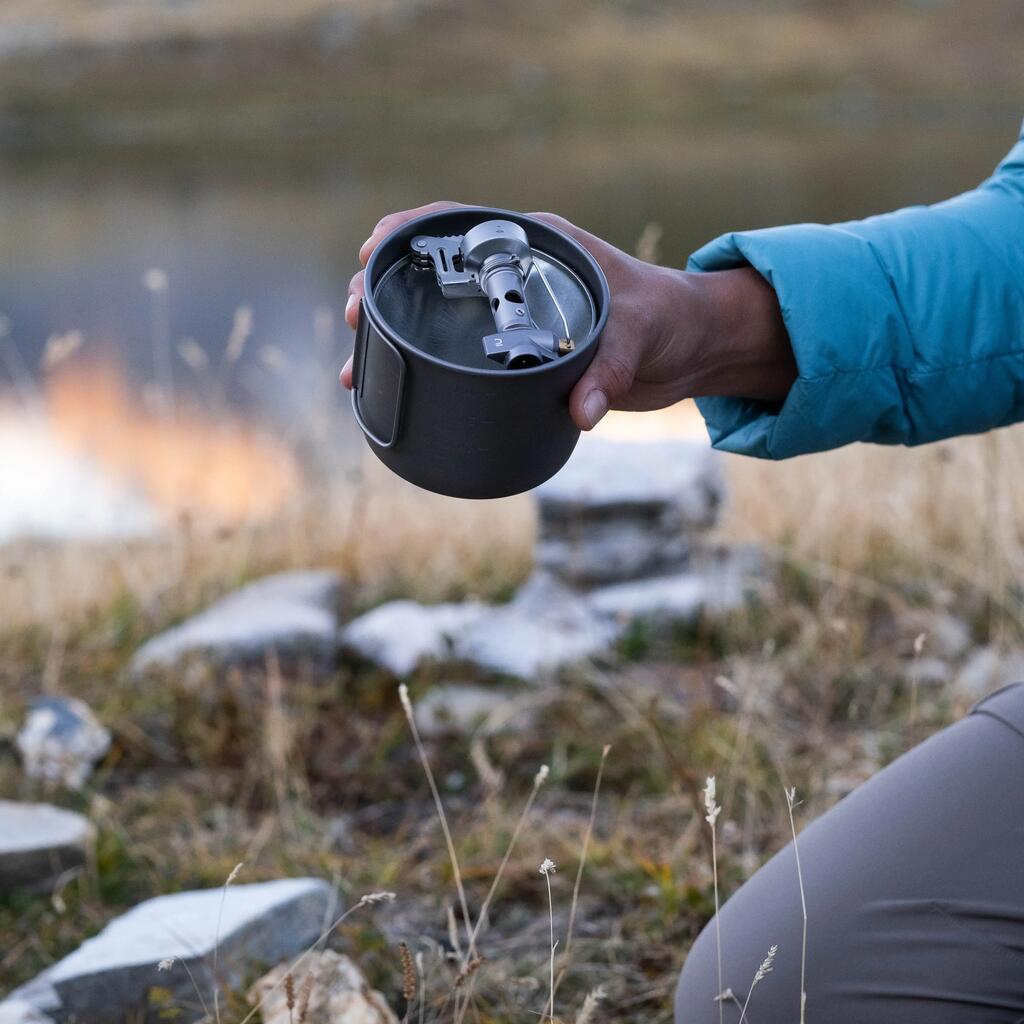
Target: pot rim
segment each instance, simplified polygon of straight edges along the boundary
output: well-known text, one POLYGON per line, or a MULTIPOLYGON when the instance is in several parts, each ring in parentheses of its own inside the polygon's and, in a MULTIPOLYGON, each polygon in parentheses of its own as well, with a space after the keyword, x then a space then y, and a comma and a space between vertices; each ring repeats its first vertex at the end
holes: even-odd
POLYGON ((611 298, 606 276, 598 262, 583 245, 566 233, 544 221, 516 211, 480 206, 458 206, 443 210, 430 212, 406 222, 384 237, 373 251, 365 268, 365 280, 368 284, 362 299, 365 313, 376 328, 405 353, 411 354, 439 367, 472 376, 519 379, 534 375, 541 375, 573 362, 597 342, 607 323, 611 298), (374 279, 383 275, 383 270, 378 274, 378 263, 385 246, 396 234, 410 232, 410 237, 421 232, 411 229, 449 213, 468 215, 483 214, 491 218, 501 218, 524 222, 526 226, 535 225, 564 239, 582 258, 592 272, 599 286, 599 295, 592 297, 598 307, 596 320, 584 342, 576 347, 573 352, 554 361, 533 367, 511 370, 504 368, 486 369, 461 365, 440 358, 410 343, 394 330, 378 309, 373 295, 374 279))

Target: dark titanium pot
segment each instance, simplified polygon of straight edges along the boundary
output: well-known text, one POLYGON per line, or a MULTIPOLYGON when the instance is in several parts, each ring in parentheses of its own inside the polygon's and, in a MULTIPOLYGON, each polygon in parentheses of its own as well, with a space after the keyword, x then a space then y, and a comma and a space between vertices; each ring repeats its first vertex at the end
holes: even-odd
POLYGON ((611 303, 605 276, 591 255, 571 237, 538 220, 510 211, 468 207, 441 211, 408 222, 381 241, 368 262, 355 345, 352 400, 355 417, 375 455, 396 474, 426 490, 462 498, 497 498, 529 490, 552 476, 567 461, 580 435, 567 410, 570 392, 593 358, 611 303), (553 361, 526 369, 510 370, 490 362, 482 352, 481 337, 495 330, 486 299, 444 299, 432 273, 413 269, 409 250, 414 235, 463 235, 478 223, 497 218, 515 223, 526 231, 535 264, 526 282, 527 297, 538 325, 571 337, 576 348, 553 361))

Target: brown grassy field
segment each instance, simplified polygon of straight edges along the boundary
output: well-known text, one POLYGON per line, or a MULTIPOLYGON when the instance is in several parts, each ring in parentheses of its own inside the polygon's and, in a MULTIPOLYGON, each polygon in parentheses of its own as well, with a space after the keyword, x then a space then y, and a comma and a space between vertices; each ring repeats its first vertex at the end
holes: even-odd
MULTIPOLYGON (((975 640, 1013 648, 1022 641, 1019 609, 1022 429, 910 451, 862 447, 774 466, 729 459, 730 499, 719 537, 762 545, 776 567, 760 596, 745 612, 656 643, 634 635, 611 662, 517 694, 504 725, 427 746, 451 816, 470 900, 479 906, 540 763, 552 769, 508 867, 481 947, 489 960, 476 979, 475 1002, 482 1021, 522 1021, 544 1002, 548 927, 545 889, 536 867, 547 856, 565 869, 552 879, 556 927, 563 931, 601 749, 611 745, 580 901, 577 941, 557 1002, 563 1020, 600 984, 607 994, 596 1018, 668 1022, 672 982, 688 944, 711 913, 711 873, 699 798, 705 774, 719 778, 721 886, 725 896, 789 835, 783 786, 796 786, 806 821, 919 738, 964 713, 965 700, 944 686, 922 689, 912 724, 909 693, 916 636, 929 633, 930 617, 952 609, 969 624, 975 640), (530 729, 515 726, 523 712, 537 715, 530 729)), ((194 514, 166 538, 127 547, 24 545, 3 550, 2 727, 9 741, 27 698, 41 690, 72 693, 88 700, 115 734, 115 747, 84 794, 57 794, 59 801, 87 809, 101 828, 97 863, 48 900, 15 898, 0 905, 3 984, 24 980, 137 899, 178 888, 219 884, 239 860, 248 880, 307 872, 338 881, 346 898, 385 888, 399 893, 394 906, 354 915, 331 940, 354 955, 398 1007, 401 977, 395 944, 399 935, 429 951, 445 945, 453 882, 429 796, 408 737, 393 678, 343 663, 327 678, 232 674, 198 690, 183 677, 145 688, 126 675, 127 659, 141 640, 248 577, 286 566, 334 566, 352 580, 351 605, 357 609, 395 593, 435 599, 469 593, 501 599, 528 572, 534 519, 526 498, 483 506, 418 495, 369 464, 356 480, 293 495, 262 523, 215 522, 194 514)), ((606 429, 613 435, 690 431, 694 414, 683 409, 652 419, 616 417, 606 429)), ((35 797, 9 749, 0 755, 0 794, 35 797)), ((444 1020, 452 975, 436 960, 429 996, 444 1020)), ((444 676, 426 669, 409 680, 414 700, 444 676)), ((245 1016, 238 996, 229 996, 228 1020, 245 1016)), ((191 443, 186 429, 167 445, 191 443)))

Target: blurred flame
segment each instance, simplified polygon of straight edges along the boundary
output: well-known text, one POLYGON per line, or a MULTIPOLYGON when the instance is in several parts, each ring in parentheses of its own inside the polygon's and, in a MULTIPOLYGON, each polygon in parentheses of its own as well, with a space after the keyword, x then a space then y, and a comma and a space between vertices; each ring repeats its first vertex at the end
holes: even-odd
POLYGON ((110 364, 75 362, 48 375, 45 391, 47 414, 56 437, 71 450, 87 457, 114 477, 140 488, 153 505, 174 516, 185 514, 227 525, 266 517, 281 509, 299 485, 299 472, 290 449, 250 424, 192 409, 180 409, 172 419, 150 411, 129 387, 122 373, 110 364))

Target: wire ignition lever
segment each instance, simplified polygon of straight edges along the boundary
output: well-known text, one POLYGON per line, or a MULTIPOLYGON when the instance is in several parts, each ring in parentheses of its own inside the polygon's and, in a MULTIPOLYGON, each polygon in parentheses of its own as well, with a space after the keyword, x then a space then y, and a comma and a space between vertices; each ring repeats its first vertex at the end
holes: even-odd
POLYGON ((421 270, 433 270, 445 299, 486 297, 498 332, 482 338, 485 355, 511 371, 542 365, 574 350, 574 342, 568 338, 556 338, 554 332, 539 328, 531 315, 525 292, 525 284, 533 262, 532 252, 525 232, 519 225, 506 220, 488 220, 477 225, 461 236, 415 236, 411 242, 413 266, 421 270))

